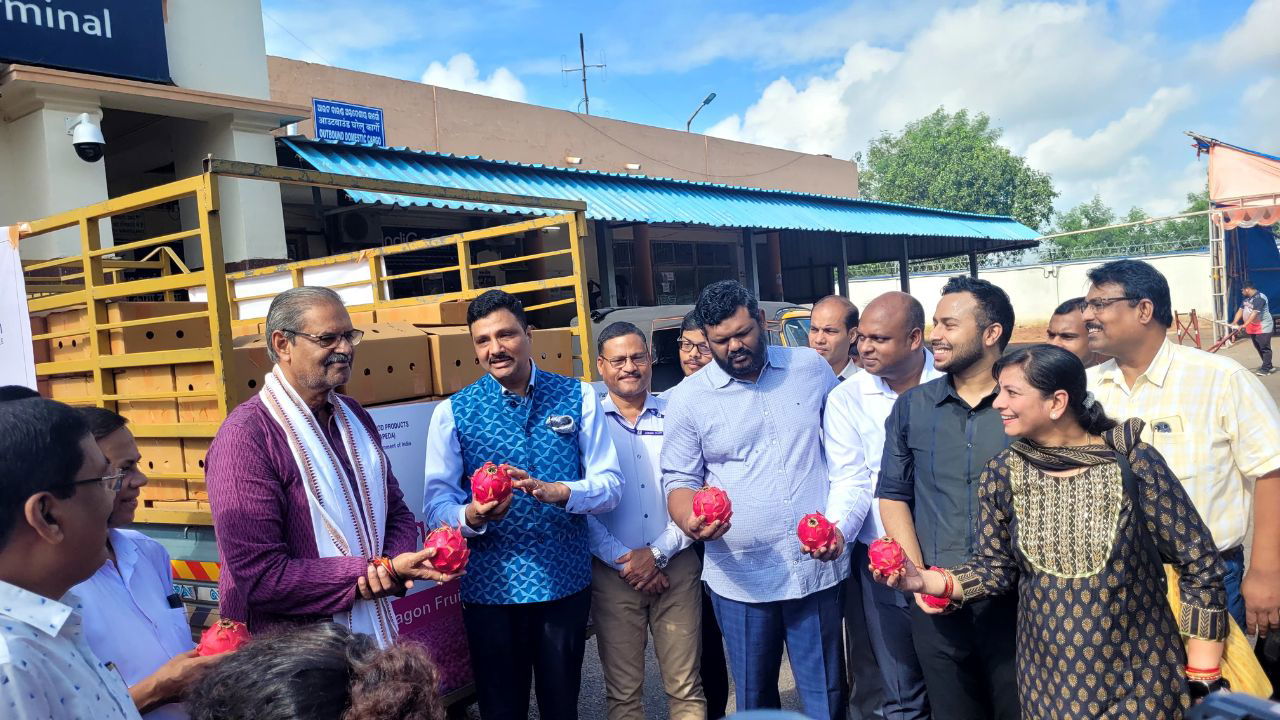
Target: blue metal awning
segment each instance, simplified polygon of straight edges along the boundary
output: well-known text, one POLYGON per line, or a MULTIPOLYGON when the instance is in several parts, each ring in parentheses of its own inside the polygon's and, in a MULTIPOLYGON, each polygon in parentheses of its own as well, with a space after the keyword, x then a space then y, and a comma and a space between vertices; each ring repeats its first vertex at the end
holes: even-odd
MULTIPOLYGON (((615 222, 695 225, 724 228, 745 228, 975 240, 988 250, 1033 246, 1038 233, 1008 217, 982 215, 831 196, 525 164, 410 150, 287 138, 281 141, 311 166, 323 172, 380 178, 456 188, 585 201, 589 219, 615 222)), ((356 202, 528 215, 547 215, 556 211, 354 191, 345 191, 356 202)))

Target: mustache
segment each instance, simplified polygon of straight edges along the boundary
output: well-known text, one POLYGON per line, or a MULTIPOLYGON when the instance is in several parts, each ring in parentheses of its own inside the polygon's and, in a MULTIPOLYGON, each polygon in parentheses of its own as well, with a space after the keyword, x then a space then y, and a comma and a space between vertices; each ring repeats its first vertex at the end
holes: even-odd
POLYGON ((351 354, 347 353, 333 353, 326 358, 324 365, 326 366, 338 363, 342 363, 351 364, 353 358, 351 354))
POLYGON ((1096 322, 1091 321, 1085 323, 1086 330, 1102 330, 1103 328, 1102 324, 1096 322))
POLYGON ((489 362, 502 361, 506 361, 513 360, 512 356, 506 353, 496 353, 489 356, 489 362))

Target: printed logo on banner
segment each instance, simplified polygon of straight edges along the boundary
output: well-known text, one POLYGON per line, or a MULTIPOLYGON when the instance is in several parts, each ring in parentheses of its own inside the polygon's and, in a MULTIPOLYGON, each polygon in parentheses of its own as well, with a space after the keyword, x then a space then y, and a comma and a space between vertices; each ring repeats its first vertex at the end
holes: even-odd
POLYGON ((156 82, 170 83, 162 0, 0 0, 0 62, 25 63, 156 82))
POLYGON ((349 143, 386 145, 382 109, 338 101, 313 98, 313 117, 315 125, 315 131, 317 139, 349 143))

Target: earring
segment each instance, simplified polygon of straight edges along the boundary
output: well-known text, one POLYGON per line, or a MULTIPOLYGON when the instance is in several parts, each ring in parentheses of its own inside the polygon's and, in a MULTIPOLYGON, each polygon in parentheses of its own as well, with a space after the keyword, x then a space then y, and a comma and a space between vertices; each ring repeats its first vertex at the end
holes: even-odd
POLYGON ((1052 420, 1056 420, 1060 418, 1058 413, 1052 413, 1051 412, 1050 417, 1052 420))

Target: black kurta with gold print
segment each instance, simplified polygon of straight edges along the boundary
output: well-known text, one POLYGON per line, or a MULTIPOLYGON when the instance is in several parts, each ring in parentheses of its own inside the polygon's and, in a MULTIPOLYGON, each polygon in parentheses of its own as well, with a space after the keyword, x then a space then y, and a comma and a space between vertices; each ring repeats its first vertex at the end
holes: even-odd
POLYGON ((1166 599, 1165 573, 1146 553, 1116 461, 1087 465, 1070 477, 1045 473, 1013 449, 998 454, 988 465, 981 482, 977 553, 969 563, 952 569, 968 601, 1018 588, 1019 598, 1017 646, 1018 686, 1023 714, 1028 720, 1118 718, 1133 720, 1180 719, 1189 702, 1184 674, 1185 656, 1180 633, 1212 640, 1223 640, 1227 630, 1223 578, 1225 571, 1210 534, 1181 486, 1155 449, 1140 443, 1128 453, 1149 529, 1162 558, 1181 570, 1182 617, 1175 619, 1166 599))

